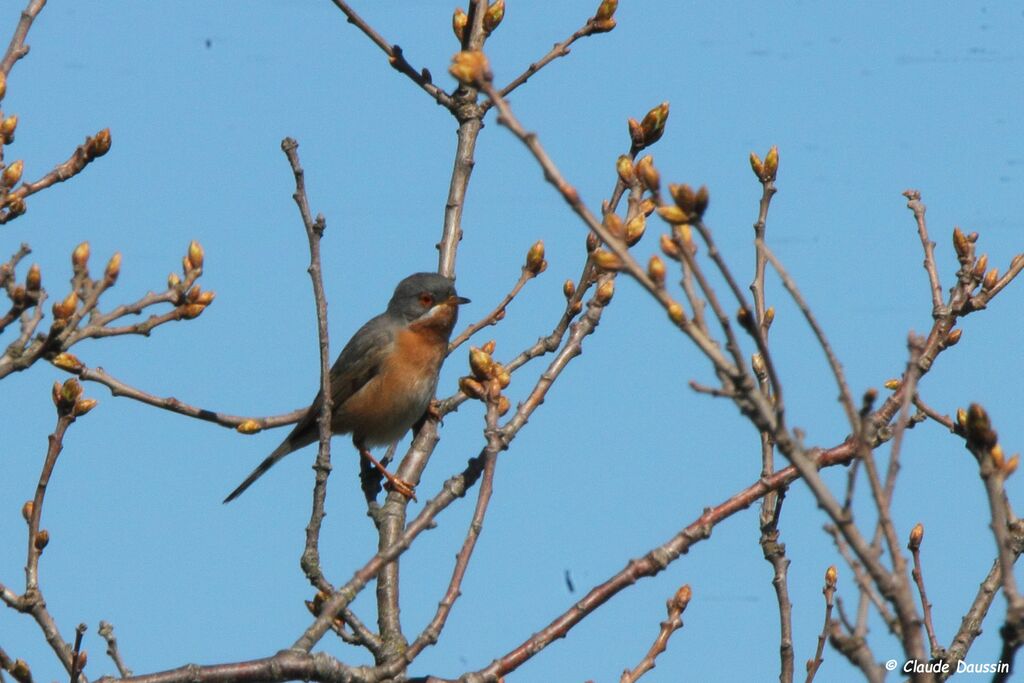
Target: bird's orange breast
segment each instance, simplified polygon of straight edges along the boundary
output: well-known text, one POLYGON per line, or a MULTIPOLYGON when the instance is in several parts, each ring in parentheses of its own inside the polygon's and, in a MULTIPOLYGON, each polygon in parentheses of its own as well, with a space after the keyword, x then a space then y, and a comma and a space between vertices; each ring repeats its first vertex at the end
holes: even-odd
POLYGON ((424 414, 435 392, 439 370, 447 350, 447 334, 431 325, 418 327, 412 326, 398 330, 393 341, 393 349, 382 364, 380 372, 345 402, 336 418, 345 431, 350 431, 369 445, 379 445, 398 440, 424 414))

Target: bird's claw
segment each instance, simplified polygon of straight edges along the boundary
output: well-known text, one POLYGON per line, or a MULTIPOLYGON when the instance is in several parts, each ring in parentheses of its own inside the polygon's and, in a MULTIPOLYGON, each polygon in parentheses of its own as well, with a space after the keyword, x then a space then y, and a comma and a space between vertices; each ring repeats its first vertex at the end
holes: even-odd
POLYGON ((443 415, 441 411, 441 402, 436 399, 432 399, 428 405, 426 412, 427 418, 443 425, 443 415))
POLYGON ((404 480, 392 475, 390 475, 384 485, 385 490, 398 492, 406 498, 418 503, 418 501, 415 495, 415 487, 404 480))

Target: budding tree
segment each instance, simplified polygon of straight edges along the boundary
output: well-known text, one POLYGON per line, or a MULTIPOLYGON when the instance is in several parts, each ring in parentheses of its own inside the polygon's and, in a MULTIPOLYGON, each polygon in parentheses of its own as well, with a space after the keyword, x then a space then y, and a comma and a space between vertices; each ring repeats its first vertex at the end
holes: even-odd
MULTIPOLYGON (((1020 369, 981 321, 1008 317, 1024 255, 986 246, 987 231, 929 223, 921 190, 905 190, 884 238, 857 225, 882 199, 859 194, 863 206, 831 206, 822 226, 785 198, 788 148, 774 139, 776 99, 746 97, 753 151, 722 166, 742 170, 747 195, 730 196, 681 157, 711 126, 697 105, 716 94, 692 86, 712 69, 651 58, 677 50, 679 35, 659 51, 644 25, 677 21, 674 11, 603 0, 556 26, 578 3, 541 9, 476 0, 450 15, 436 6, 395 9, 413 35, 394 34, 388 15, 341 0, 323 4, 334 24, 292 9, 279 16, 334 38, 298 41, 286 65, 257 69, 254 92, 269 90, 279 68, 315 71, 335 51, 366 51, 336 101, 307 92, 253 118, 275 126, 275 160, 234 169, 226 142, 231 125, 202 137, 180 111, 146 154, 130 120, 90 134, 63 161, 20 146, 26 130, 46 131, 46 117, 7 113, 18 92, 47 89, 38 71, 29 79, 28 34, 45 23, 44 0, 29 1, 0 64, 0 221, 10 256, 0 266, 8 308, 0 318, 0 378, 23 395, 25 417, 9 408, 2 431, 16 446, 3 462, 0 674, 27 683, 63 669, 74 683, 103 678, 155 683, 249 680, 383 681, 612 680, 697 677, 750 677, 746 664, 786 680, 859 676, 877 682, 894 668, 916 680, 941 680, 981 660, 1005 680, 1024 636, 1024 603, 1013 572, 1024 538, 1009 492, 1018 477, 1017 443, 998 434, 1004 414, 970 378, 974 362, 1020 369), (400 276, 434 266, 472 300, 449 343, 436 401, 385 459, 418 498, 384 487, 344 438, 331 441, 325 405, 317 449, 290 456, 309 465, 271 476, 229 509, 218 502, 279 436, 246 438, 302 419, 316 390, 329 394, 331 360, 361 321, 381 311, 400 276), (37 207, 103 223, 108 217, 57 200, 69 180, 110 212, 132 200, 131 177, 158 174, 174 155, 172 219, 196 233, 159 258, 172 273, 130 271, 133 255, 32 222, 37 207), (826 268, 792 256, 794 239, 832 241, 838 226, 851 226, 840 249, 857 270, 850 282, 832 244, 816 246, 826 268), (420 35, 451 58, 431 71, 400 48, 420 35), (540 82, 574 72, 572 51, 613 55, 579 67, 606 80, 540 82), (615 78, 647 89, 669 82, 654 100, 617 102, 615 78), (598 141, 582 131, 613 105, 629 113, 598 141), (962 502, 973 537, 930 509, 962 502), (411 225, 398 217, 423 191, 430 213, 411 225), (427 132, 431 115, 458 134, 444 149, 427 132), (335 153, 328 131, 341 131, 362 154, 335 153), (103 179, 104 166, 119 158, 129 171, 115 183, 103 179), (47 400, 48 439, 27 415, 47 400), (223 202, 232 207, 220 223, 200 208, 223 202), (351 126, 349 108, 366 109, 366 126, 351 126), (557 29, 561 38, 548 50, 535 38, 557 29), (427 171, 405 168, 420 146, 427 171), (178 609, 189 626, 160 629, 178 609), (285 392, 296 409, 272 415, 285 392), (723 225, 734 212, 754 227, 723 225), (311 110, 322 119, 290 131, 311 110), (101 424, 84 447, 75 438, 101 424)), ((246 89, 229 79, 234 117, 253 112, 246 89)), ((166 92, 163 78, 145 75, 137 97, 166 92)), ((213 33, 191 47, 207 56, 225 48, 213 33)), ((844 165, 837 149, 821 173, 844 165)), ((163 66, 139 58, 125 70, 163 66)))

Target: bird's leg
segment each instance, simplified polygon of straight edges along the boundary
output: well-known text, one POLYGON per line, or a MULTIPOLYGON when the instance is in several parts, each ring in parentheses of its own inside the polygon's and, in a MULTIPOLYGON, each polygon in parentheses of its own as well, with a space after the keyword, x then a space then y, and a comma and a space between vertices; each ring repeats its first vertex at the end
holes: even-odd
POLYGON ((389 472, 372 454, 363 444, 355 443, 356 446, 361 456, 371 464, 387 481, 385 488, 389 490, 393 490, 414 501, 418 501, 415 495, 415 489, 412 485, 389 472))

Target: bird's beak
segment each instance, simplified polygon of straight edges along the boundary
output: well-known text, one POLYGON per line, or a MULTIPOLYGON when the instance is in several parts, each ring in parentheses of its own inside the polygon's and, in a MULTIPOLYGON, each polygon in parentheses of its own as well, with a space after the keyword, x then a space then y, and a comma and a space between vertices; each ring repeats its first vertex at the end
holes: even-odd
POLYGON ((450 305, 460 305, 470 303, 470 300, 467 298, 455 295, 453 295, 443 302, 444 303, 450 305))

